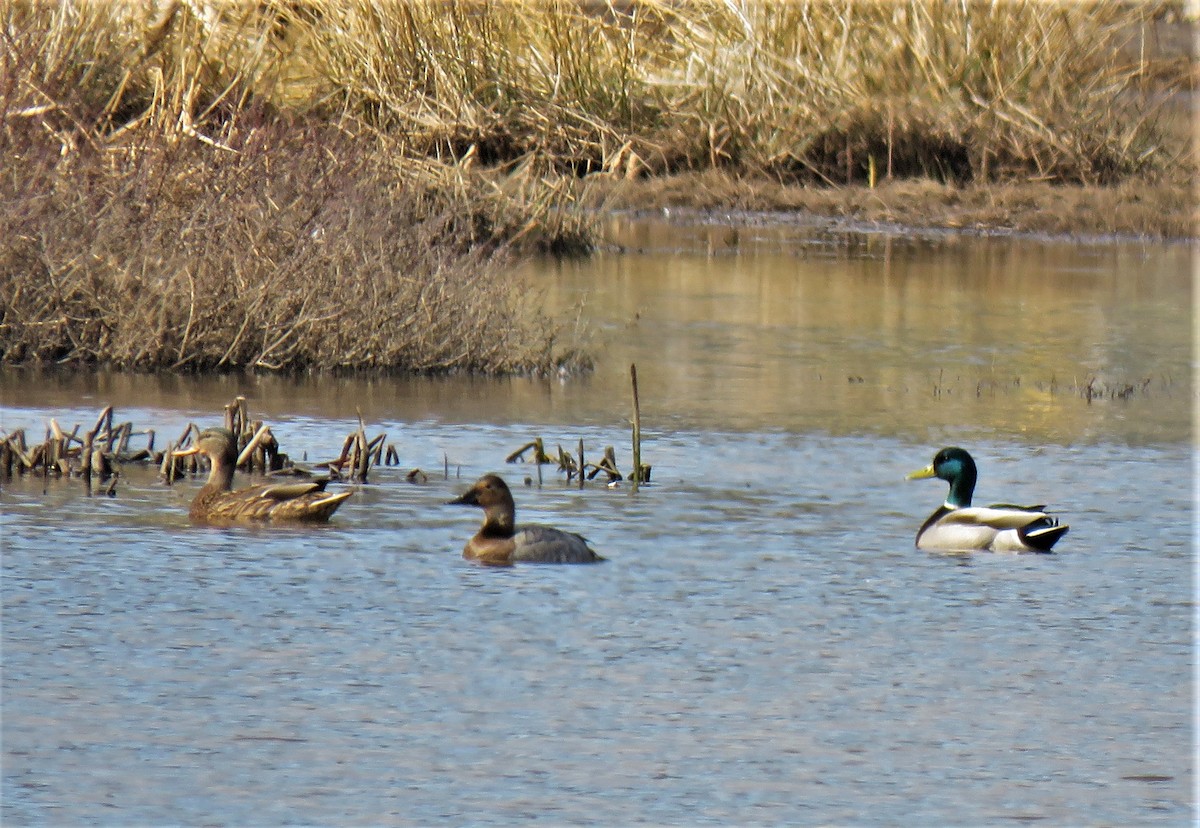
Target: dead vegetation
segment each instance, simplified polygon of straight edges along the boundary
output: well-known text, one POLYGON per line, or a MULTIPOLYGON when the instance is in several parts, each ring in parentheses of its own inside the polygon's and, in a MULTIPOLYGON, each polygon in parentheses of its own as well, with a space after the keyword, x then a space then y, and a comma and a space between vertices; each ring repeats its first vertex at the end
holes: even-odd
MULTIPOLYGON (((152 427, 136 431, 132 422, 116 422, 113 406, 105 407, 90 430, 81 434, 78 423, 68 433, 51 417, 42 442, 33 442, 22 428, 0 435, 0 484, 13 479, 13 475, 49 478, 79 478, 90 496, 93 492, 93 478, 103 485, 103 493, 114 497, 123 467, 135 465, 158 467, 160 480, 168 486, 182 478, 207 472, 208 460, 202 455, 179 456, 176 452, 191 445, 202 429, 190 422, 176 440, 156 449, 156 432, 152 427), (135 448, 132 443, 134 437, 145 437, 145 448, 135 448)), ((368 440, 364 423, 359 418, 359 428, 345 437, 338 457, 303 466, 282 450, 270 424, 251 417, 245 397, 237 397, 224 408, 223 426, 233 434, 238 455, 235 468, 248 475, 311 478, 320 473, 321 479, 366 484, 374 468, 400 465, 399 452, 383 432, 368 440)), ((427 482, 428 476, 419 469, 411 469, 404 478, 412 483, 427 482)))
POLYGON ((269 0, 259 3, 12 0, 0 11, 0 360, 178 370, 315 370, 536 372, 585 365, 504 267, 508 257, 534 251, 585 252, 593 232, 577 182, 598 182, 617 201, 630 198, 613 183, 682 175, 698 204, 753 181, 806 193, 778 197, 775 205, 904 219, 912 191, 885 188, 907 178, 931 182, 922 193, 961 227, 1005 221, 1030 193, 998 206, 991 187, 1016 183, 1042 188, 1044 230, 1089 219, 1058 208, 1046 187, 1078 184, 1103 186, 1134 225, 1154 225, 1165 201, 1120 195, 1132 180, 1168 194, 1171 235, 1194 220, 1189 197, 1196 162, 1186 136, 1164 126, 1164 112, 1192 92, 1195 70, 1188 48, 1164 44, 1161 34, 1183 14, 1180 2, 1084 4, 962 2, 598 2, 530 3, 269 0))
MULTIPOLYGON (((158 469, 159 480, 169 487, 182 479, 207 474, 211 463, 204 454, 180 454, 201 436, 202 428, 191 421, 176 439, 156 448, 158 434, 154 428, 136 429, 131 421, 117 422, 113 406, 104 407, 91 429, 81 433, 82 425, 77 423, 67 432, 54 417, 49 420, 40 443, 23 428, 0 434, 0 486, 17 478, 41 479, 45 488, 51 479, 80 479, 88 496, 98 492, 114 498, 124 469, 134 466, 158 469), (134 447, 134 438, 145 438, 143 448, 134 447)), ((270 423, 252 417, 245 397, 239 396, 224 407, 222 426, 232 434, 237 454, 235 470, 252 477, 275 479, 288 478, 369 485, 377 469, 401 466, 400 453, 384 431, 369 439, 366 424, 359 414, 358 428, 345 436, 337 457, 311 462, 297 463, 297 453, 285 453, 270 423)), ((578 442, 578 454, 569 454, 559 446, 556 460, 546 455, 540 436, 506 458, 507 463, 525 462, 525 453, 534 450, 528 462, 535 465, 538 485, 542 484, 542 464, 556 463, 568 482, 581 488, 598 477, 610 489, 628 478, 632 487, 650 482, 651 465, 640 465, 640 476, 624 476, 619 469, 614 448, 606 445, 598 462, 586 462, 582 437, 578 442)), ((414 485, 428 484, 431 475, 417 467, 404 473, 404 481, 414 485)), ((442 476, 448 481, 452 474, 447 456, 442 476)), ((298 453, 307 458, 308 450, 298 453)))
POLYGON ((636 365, 631 365, 631 381, 633 408, 631 439, 632 461, 628 478, 619 470, 614 447, 610 445, 604 448, 601 458, 598 462, 587 462, 583 440, 579 438, 576 453, 568 452, 559 444, 556 455, 547 454, 543 440, 539 435, 507 456, 505 463, 528 462, 536 467, 538 485, 542 483, 542 465, 555 464, 559 472, 565 474, 567 483, 576 482, 579 488, 583 488, 586 480, 592 480, 603 473, 609 487, 614 487, 624 480, 628 479, 632 490, 636 493, 640 484, 649 483, 653 466, 641 462, 641 427, 636 365))
POLYGON ((526 372, 551 371, 560 362, 554 321, 545 317, 503 267, 514 241, 534 219, 513 209, 514 202, 478 180, 449 180, 454 172, 394 164, 387 140, 352 136, 331 127, 268 124, 246 131, 232 154, 194 142, 75 148, 65 159, 49 152, 42 135, 10 128, 1 197, 16 209, 0 210, 0 285, 0 339, 4 361, 108 365, 126 369, 217 370, 337 370, 526 372))
POLYGON ((222 2, 7 3, 8 50, 27 65, 29 49, 38 55, 17 82, 18 109, 85 110, 84 125, 109 134, 143 126, 227 147, 246 107, 366 122, 397 137, 409 155, 505 164, 535 153, 570 174, 605 172, 622 176, 724 167, 788 180, 839 184, 918 176, 962 183, 1024 178, 1063 183, 1106 184, 1140 172, 1168 169, 1188 148, 1169 145, 1158 118, 1175 93, 1190 91, 1194 76, 1188 43, 1171 40, 1184 11, 1180 2, 1082 4, 1023 2, 746 2, 643 0, 639 2, 504 3, 395 0, 222 2), (78 104, 62 99, 67 85, 78 104))

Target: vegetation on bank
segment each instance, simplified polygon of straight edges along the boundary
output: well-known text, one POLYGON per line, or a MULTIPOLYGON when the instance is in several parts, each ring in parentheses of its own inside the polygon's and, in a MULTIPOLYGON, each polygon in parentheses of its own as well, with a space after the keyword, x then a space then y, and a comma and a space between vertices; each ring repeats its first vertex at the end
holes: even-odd
POLYGON ((497 192, 482 181, 411 161, 397 163, 390 143, 322 126, 274 124, 249 129, 236 153, 216 152, 200 143, 152 141, 121 146, 82 144, 61 157, 29 130, 10 131, 2 192, 12 208, 0 212, 0 338, 7 363, 104 364, 126 369, 217 370, 380 370, 526 373, 576 366, 569 349, 559 349, 558 326, 506 277, 505 265, 542 207, 497 192))
POLYGON ((1180 2, 1111 4, 760 1, 738 2, 367 2, 131 2, 12 0, 0 12, 0 235, 0 359, 184 370, 353 370, 538 372, 573 364, 572 345, 512 278, 503 263, 528 251, 586 251, 593 231, 585 210, 601 193, 612 203, 645 206, 646 193, 699 205, 725 191, 744 209, 811 205, 835 192, 830 210, 869 215, 892 192, 891 218, 901 219, 914 192, 932 193, 931 202, 975 200, 983 206, 959 222, 986 222, 1003 187, 1093 185, 1120 196, 1138 181, 1178 204, 1176 223, 1188 224, 1194 162, 1185 130, 1163 115, 1191 86, 1194 70, 1188 53, 1162 44, 1163 23, 1182 13, 1180 2))

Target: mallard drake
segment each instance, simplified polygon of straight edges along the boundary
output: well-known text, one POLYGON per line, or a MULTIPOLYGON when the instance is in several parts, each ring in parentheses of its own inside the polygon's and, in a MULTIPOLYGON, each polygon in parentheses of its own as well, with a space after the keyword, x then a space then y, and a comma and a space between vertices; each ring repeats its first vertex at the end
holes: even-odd
POLYGON ((1049 552, 1058 540, 1069 531, 1069 527, 1046 513, 1043 505, 1023 507, 1000 503, 987 507, 972 507, 971 502, 977 479, 977 467, 970 454, 960 447, 946 447, 938 452, 929 466, 911 473, 906 479, 938 478, 949 482, 949 493, 944 504, 927 519, 917 533, 916 546, 921 549, 944 550, 976 550, 1049 552))
POLYGON ((492 473, 482 477, 465 493, 447 504, 480 506, 484 511, 484 520, 479 532, 468 541, 463 552, 463 558, 491 565, 511 565, 516 562, 561 563, 591 563, 605 560, 592 550, 583 536, 547 526, 531 524, 517 528, 515 524, 515 505, 510 489, 502 478, 492 473))
POLYGON ((327 494, 324 490, 327 480, 290 483, 257 485, 235 491, 231 490, 237 456, 235 436, 225 428, 211 428, 200 432, 190 448, 173 452, 177 456, 205 454, 211 462, 209 478, 191 504, 189 514, 193 521, 215 523, 248 521, 309 522, 325 522, 352 493, 327 494))

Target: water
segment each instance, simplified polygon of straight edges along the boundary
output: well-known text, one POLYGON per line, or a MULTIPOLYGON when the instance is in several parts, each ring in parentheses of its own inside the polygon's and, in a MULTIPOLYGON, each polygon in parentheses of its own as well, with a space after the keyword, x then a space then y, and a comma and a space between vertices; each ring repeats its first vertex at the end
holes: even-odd
POLYGON ((162 487, 151 469, 126 468, 115 498, 84 498, 79 481, 13 480, 0 495, 3 554, 3 819, 6 824, 1010 824, 1190 824, 1193 818, 1193 372, 1189 250, 1169 247, 1075 247, 1038 242, 856 237, 798 244, 787 227, 742 230, 732 253, 728 229, 637 225, 621 237, 642 251, 531 273, 565 320, 579 304, 600 364, 586 381, 172 379, 3 375, 2 429, 92 422, 101 406, 173 440, 189 421, 211 423, 236 392, 272 422, 286 452, 332 458, 361 409, 371 435, 385 430, 401 454, 321 529, 193 528, 185 508, 198 482, 162 487), (1073 527, 1054 556, 942 555, 913 550, 914 530, 945 494, 942 482, 902 480, 946 442, 968 445, 981 465, 979 500, 1047 500, 1073 527), (444 503, 489 469, 513 482, 519 517, 581 530, 610 561, 594 567, 479 568, 458 558, 480 515, 444 503), (551 469, 504 465, 503 457, 536 435, 572 450, 582 437, 591 458, 611 444, 627 468, 628 364, 637 361, 653 485, 640 490, 567 487, 551 469), (1138 387, 1137 392, 1087 400, 1080 389, 1138 387), (403 479, 417 465, 431 474, 424 486, 403 479))

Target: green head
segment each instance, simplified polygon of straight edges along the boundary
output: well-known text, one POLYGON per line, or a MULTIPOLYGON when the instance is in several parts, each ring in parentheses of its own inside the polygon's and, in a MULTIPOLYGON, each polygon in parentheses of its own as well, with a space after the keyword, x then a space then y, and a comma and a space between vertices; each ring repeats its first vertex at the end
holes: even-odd
POLYGON ((946 505, 953 508, 962 508, 970 506, 977 479, 977 468, 970 454, 962 448, 954 447, 945 447, 938 452, 930 465, 908 475, 906 479, 922 479, 935 477, 947 481, 951 487, 946 500, 946 505))

